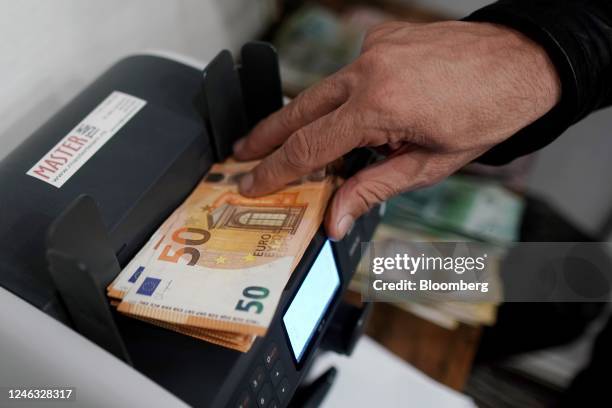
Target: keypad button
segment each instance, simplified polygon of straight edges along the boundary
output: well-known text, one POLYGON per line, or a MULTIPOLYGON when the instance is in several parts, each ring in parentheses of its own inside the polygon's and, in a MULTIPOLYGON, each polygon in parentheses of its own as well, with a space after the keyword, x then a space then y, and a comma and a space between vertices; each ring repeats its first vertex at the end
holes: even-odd
POLYGON ((281 382, 277 389, 277 394, 282 403, 286 399, 289 393, 289 382, 287 378, 285 376, 281 382))
POLYGON ((284 372, 284 368, 281 360, 278 360, 274 365, 271 372, 270 377, 271 375, 271 380, 274 386, 278 385, 278 384, 283 376, 284 372))
POLYGON ((279 351, 278 346, 274 343, 272 343, 268 348, 264 357, 265 363, 267 369, 270 369, 278 357, 279 351))
POLYGON ((270 402, 269 408, 280 408, 280 406, 277 400, 276 401, 275 399, 270 402))
POLYGON ((252 397, 248 390, 244 390, 240 395, 240 396, 235 405, 236 408, 248 408, 256 406, 252 403, 252 397))
POLYGON ((271 383, 266 383, 261 390, 257 396, 257 403, 259 408, 263 408, 268 406, 272 397, 272 388, 270 384, 271 383))
POLYGON ((265 372, 262 366, 258 366, 255 370, 249 381, 250 386, 253 391, 257 391, 261 386, 263 383, 265 379, 265 372))

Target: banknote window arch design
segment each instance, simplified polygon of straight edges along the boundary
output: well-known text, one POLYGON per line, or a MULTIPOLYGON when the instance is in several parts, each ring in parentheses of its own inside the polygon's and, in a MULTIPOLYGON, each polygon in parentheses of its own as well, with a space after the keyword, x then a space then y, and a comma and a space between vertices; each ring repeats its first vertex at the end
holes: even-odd
POLYGON ((296 232, 303 214, 304 207, 292 207, 279 209, 277 208, 264 208, 252 208, 235 211, 226 226, 231 228, 250 229, 273 231, 285 231, 293 234, 296 232))
POLYGON ((262 206, 263 207, 226 205, 213 213, 211 223, 213 228, 228 229, 258 230, 266 232, 285 232, 293 234, 297 231, 304 214, 306 207, 301 205, 284 207, 280 207, 262 206))
POLYGON ((270 212, 266 212, 254 211, 250 210, 237 215, 237 223, 244 226, 267 226, 274 227, 278 228, 283 226, 288 216, 287 213, 270 212))

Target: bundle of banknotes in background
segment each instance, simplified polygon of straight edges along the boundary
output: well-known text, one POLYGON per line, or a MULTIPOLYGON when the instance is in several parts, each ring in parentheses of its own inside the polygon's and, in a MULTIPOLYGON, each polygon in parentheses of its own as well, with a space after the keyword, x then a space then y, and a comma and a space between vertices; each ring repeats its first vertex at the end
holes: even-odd
MULTIPOLYGON (((431 187, 404 193, 388 200, 386 213, 372 240, 383 252, 388 250, 389 256, 396 253, 419 254, 418 242, 478 242, 479 248, 486 248, 489 255, 486 281, 498 283, 490 285, 496 293, 489 293, 491 300, 486 302, 457 301, 451 297, 446 299, 438 293, 422 291, 414 293, 409 301, 398 301, 393 305, 447 329, 454 329, 461 323, 471 325, 492 325, 496 322, 497 308, 503 297, 503 293, 497 293, 503 286, 500 274, 500 264, 508 249, 518 238, 524 204, 523 199, 497 182, 484 178, 461 175, 454 175, 431 187)), ((369 271, 367 259, 363 259, 350 285, 350 290, 363 293, 368 284, 369 271)))
POLYGON ((506 188, 502 184, 487 178, 463 175, 453 175, 438 184, 399 195, 388 202, 386 219, 382 222, 408 231, 413 230, 415 225, 420 225, 435 235, 443 236, 452 234, 465 237, 475 241, 492 243, 496 245, 505 246, 518 240, 520 224, 524 205, 523 200, 516 194, 506 188))
MULTIPOLYGON (((479 248, 486 248, 488 256, 485 281, 490 282, 490 291, 487 295, 488 301, 472 301, 467 294, 459 301, 455 293, 445 297, 444 292, 422 291, 406 292, 391 304, 395 306, 440 326, 450 330, 457 328, 460 323, 476 326, 483 325, 493 325, 496 320, 497 308, 503 296, 499 291, 501 284, 499 273, 499 264, 504 253, 504 249, 479 243, 479 248)), ((377 229, 372 240, 376 245, 382 256, 394 256, 398 253, 416 256, 423 252, 418 243, 443 242, 468 242, 466 237, 448 233, 434 232, 416 223, 410 225, 402 224, 399 228, 389 222, 383 222, 377 229)), ((371 273, 368 258, 364 257, 358 267, 355 275, 349 285, 349 289, 358 293, 366 293, 371 273)), ((398 281, 404 278, 402 271, 386 272, 386 281, 398 281)))
POLYGON ((313 174, 279 192, 258 198, 246 198, 238 193, 237 182, 241 176, 255 166, 256 162, 239 163, 231 160, 215 165, 192 193, 157 230, 146 244, 108 287, 108 296, 120 313, 209 342, 244 352, 248 351, 256 337, 265 335, 288 279, 320 225, 329 199, 334 187, 334 179, 323 172, 313 174))

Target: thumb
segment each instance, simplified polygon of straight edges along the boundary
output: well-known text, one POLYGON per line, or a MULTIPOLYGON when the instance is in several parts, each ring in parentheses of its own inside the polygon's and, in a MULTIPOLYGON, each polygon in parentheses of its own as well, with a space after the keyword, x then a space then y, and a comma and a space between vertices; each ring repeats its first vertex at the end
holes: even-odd
POLYGON ((349 231, 356 220, 374 206, 399 193, 426 185, 429 181, 425 170, 428 159, 430 155, 423 150, 417 149, 411 152, 389 158, 365 168, 344 182, 340 188, 336 191, 328 208, 325 219, 325 226, 328 236, 333 240, 340 240, 349 231))

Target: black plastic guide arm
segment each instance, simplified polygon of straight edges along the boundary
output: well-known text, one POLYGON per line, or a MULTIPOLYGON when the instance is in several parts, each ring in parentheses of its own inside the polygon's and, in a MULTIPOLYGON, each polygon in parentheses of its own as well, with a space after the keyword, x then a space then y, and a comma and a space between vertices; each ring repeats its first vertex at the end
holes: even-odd
POLYGON ((204 70, 202 87, 203 97, 202 115, 213 140, 216 161, 222 161, 232 154, 232 147, 237 140, 246 135, 247 131, 262 119, 282 107, 283 101, 280 76, 276 51, 270 44, 262 42, 251 42, 244 45, 241 50, 242 66, 236 66, 230 52, 225 50, 216 56, 204 70))
POLYGON ((106 296, 106 287, 121 270, 96 204, 90 196, 81 195, 50 225, 47 238, 47 257, 51 276, 76 329, 83 335, 119 358, 130 364, 130 358, 116 326, 106 296))
POLYGON ((258 122, 274 112, 282 108, 283 104, 283 97, 279 64, 276 51, 271 44, 263 42, 251 42, 244 45, 241 50, 241 64, 239 68, 240 78, 243 92, 244 104, 246 110, 249 128, 254 127, 258 122))
POLYGON ((215 155, 216 162, 222 161, 232 153, 233 143, 247 133, 247 118, 242 93, 240 81, 231 53, 225 49, 215 57, 203 72, 203 80, 202 85, 204 108, 202 115, 204 120, 208 125, 215 155))

